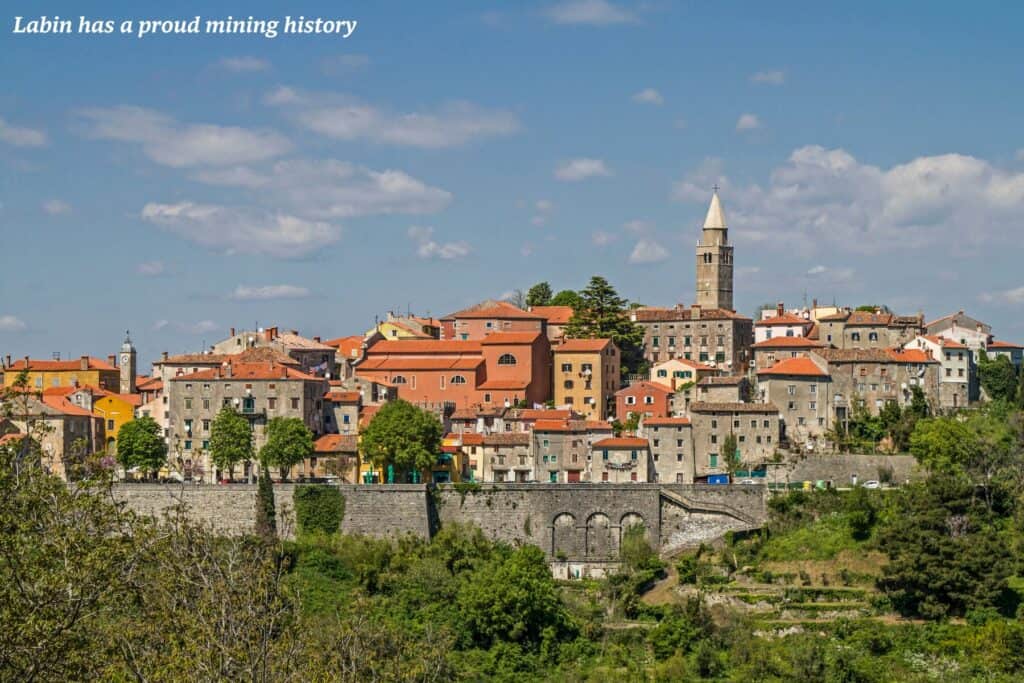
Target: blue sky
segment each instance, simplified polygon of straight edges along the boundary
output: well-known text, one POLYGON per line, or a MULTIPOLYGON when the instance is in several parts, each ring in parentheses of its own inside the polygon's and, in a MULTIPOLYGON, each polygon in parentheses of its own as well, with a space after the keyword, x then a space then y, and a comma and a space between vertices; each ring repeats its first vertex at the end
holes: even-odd
MULTIPOLYGON (((624 296, 655 306, 693 300, 694 246, 712 185, 719 183, 737 254, 736 308, 749 316, 760 303, 816 298, 851 305, 879 302, 931 318, 963 308, 994 325, 999 337, 1023 341, 1024 278, 1019 267, 1024 201, 1024 86, 1017 32, 1024 9, 1009 3, 987 12, 958 3, 706 3, 569 0, 506 3, 470 1, 309 3, 282 11, 279 3, 247 2, 243 11, 257 18, 282 19, 287 14, 358 20, 357 30, 347 41, 335 36, 149 36, 11 35, 15 16, 38 17, 38 3, 7 3, 0 70, 0 220, 6 245, 0 276, 0 354, 108 354, 129 327, 146 363, 163 351, 197 350, 235 327, 272 324, 326 337, 361 332, 390 308, 438 315, 546 279, 557 289, 582 287, 593 273, 606 275, 624 296)), ((88 10, 89 18, 224 18, 240 8, 124 2, 88 10)), ((45 11, 67 18, 85 13, 76 3, 54 2, 45 11)))

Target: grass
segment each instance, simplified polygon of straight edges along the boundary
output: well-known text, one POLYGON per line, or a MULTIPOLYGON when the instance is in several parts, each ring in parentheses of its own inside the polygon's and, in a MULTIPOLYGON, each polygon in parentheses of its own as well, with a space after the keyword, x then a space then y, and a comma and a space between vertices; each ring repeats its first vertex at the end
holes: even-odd
POLYGON ((825 516, 809 524, 774 535, 768 539, 761 550, 761 559, 769 561, 831 560, 845 550, 855 550, 863 547, 864 542, 853 539, 850 527, 844 514, 836 512, 825 516))

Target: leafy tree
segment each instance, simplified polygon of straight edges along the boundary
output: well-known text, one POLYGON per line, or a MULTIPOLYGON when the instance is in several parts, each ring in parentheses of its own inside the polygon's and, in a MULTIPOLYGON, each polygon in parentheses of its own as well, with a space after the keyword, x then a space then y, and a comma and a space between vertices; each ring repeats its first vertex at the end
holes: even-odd
POLYGON ((963 422, 954 418, 941 417, 926 419, 919 421, 910 437, 910 451, 920 463, 933 472, 954 473, 963 470, 974 458, 979 445, 974 432, 963 422))
POLYGON ((573 308, 574 310, 580 306, 581 298, 578 292, 571 290, 562 290, 553 296, 549 301, 549 305, 558 306, 567 306, 573 308))
POLYGON ((117 434, 117 460, 126 470, 137 467, 146 472, 155 473, 166 463, 168 447, 163 437, 161 428, 151 416, 143 416, 122 425, 117 434))
POLYGON ((925 483, 905 490, 899 507, 879 530, 879 546, 890 558, 878 583, 901 613, 933 619, 964 615, 969 611, 999 607, 1005 598, 1008 577, 1012 575, 1015 565, 1013 554, 1000 534, 994 516, 975 494, 974 486, 962 478, 945 475, 933 475, 925 483))
POLYGON ((287 479, 292 468, 312 455, 314 445, 312 432, 306 426, 302 419, 295 417, 274 417, 268 421, 266 429, 267 440, 260 452, 260 459, 266 465, 279 467, 281 479, 287 479))
POLYGON ((851 529, 853 537, 858 540, 864 540, 869 537, 877 519, 877 507, 874 501, 865 488, 858 486, 846 497, 845 504, 847 511, 847 516, 851 529))
POLYGON ((270 540, 275 537, 277 532, 276 519, 276 510, 273 486, 267 465, 264 461, 260 466, 257 494, 255 528, 257 535, 270 540))
POLYGON ((431 468, 437 460, 442 432, 442 425, 434 414, 403 400, 395 400, 381 407, 363 433, 361 444, 364 455, 376 466, 392 465, 400 474, 431 468))
POLYGON ((212 462, 217 468, 228 471, 230 480, 234 478, 234 467, 240 462, 253 458, 252 430, 247 419, 229 406, 225 406, 213 421, 211 427, 210 449, 212 462))
POLYGON ((737 437, 731 432, 725 436, 722 446, 722 455, 726 468, 732 479, 741 462, 740 454, 738 452, 738 444, 737 437))
POLYGON ((1017 373, 1011 361, 1004 355, 999 355, 991 360, 982 349, 978 362, 978 374, 981 386, 993 401, 1011 401, 1016 397, 1018 382, 1017 373))
POLYGON ((546 282, 540 282, 529 289, 527 293, 525 303, 529 306, 544 306, 549 305, 553 295, 550 285, 546 282))
POLYGON ((581 300, 566 328, 566 336, 570 338, 611 338, 622 352, 622 372, 635 372, 643 361, 642 349, 643 329, 631 320, 626 299, 620 297, 607 280, 599 276, 594 276, 587 287, 581 292, 581 300))
POLYGON ((296 488, 293 495, 296 518, 299 530, 304 533, 318 531, 328 535, 338 533, 344 512, 344 498, 337 487, 324 485, 304 485, 296 488))

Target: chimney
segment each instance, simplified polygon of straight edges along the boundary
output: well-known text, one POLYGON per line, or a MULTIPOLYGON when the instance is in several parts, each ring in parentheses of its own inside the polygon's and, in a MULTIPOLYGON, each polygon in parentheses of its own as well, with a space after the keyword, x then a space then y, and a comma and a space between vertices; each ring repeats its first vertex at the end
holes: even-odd
POLYGON ((265 337, 266 341, 273 341, 277 337, 278 333, 278 329, 275 325, 274 327, 268 327, 265 332, 265 337))
POLYGON ((701 316, 701 306, 698 304, 693 304, 690 309, 691 315, 691 319, 695 320, 699 320, 701 316))
POLYGON ((112 365, 117 366, 117 358, 115 354, 109 354, 107 358, 109 364, 112 365))
POLYGON ((782 302, 778 302, 777 305, 776 310, 777 316, 782 316, 784 313, 784 303, 782 302))
POLYGON ((291 332, 290 333, 295 336, 298 336, 298 331, 293 329, 289 331, 291 332))
POLYGON ((163 351, 161 354, 161 360, 163 361, 167 361, 169 357, 169 353, 167 351, 163 351))
POLYGON ((234 327, 231 327, 229 336, 232 337, 234 337, 236 333, 236 331, 234 327))
POLYGON ((10 354, 7 354, 5 358, 5 362, 4 367, 6 368, 10 368, 12 364, 12 358, 10 354))
POLYGON ((313 339, 315 342, 320 343, 321 343, 321 337, 319 336, 314 336, 313 339))
POLYGON ((80 368, 83 372, 89 369, 89 356, 81 356, 80 361, 80 368))
POLYGON ((812 310, 816 310, 818 307, 818 301, 815 297, 812 300, 812 310))

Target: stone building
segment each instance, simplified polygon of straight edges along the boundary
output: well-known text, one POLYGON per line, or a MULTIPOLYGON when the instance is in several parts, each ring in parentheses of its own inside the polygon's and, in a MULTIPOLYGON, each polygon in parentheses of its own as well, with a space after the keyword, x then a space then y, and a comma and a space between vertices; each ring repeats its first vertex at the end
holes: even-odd
POLYGON ((763 318, 754 322, 754 338, 755 344, 774 338, 806 337, 815 323, 808 318, 789 313, 784 310, 784 305, 780 303, 777 307, 775 315, 763 318))
POLYGON ((885 349, 903 345, 923 332, 924 328, 923 316, 899 316, 879 310, 871 311, 843 310, 838 313, 820 318, 818 322, 818 340, 839 349, 885 349))
POLYGON ((235 328, 230 329, 229 337, 213 345, 210 350, 215 354, 236 354, 249 349, 262 348, 273 349, 297 361, 301 370, 307 373, 322 376, 333 372, 336 349, 323 343, 319 337, 307 338, 299 335, 297 330, 282 332, 275 326, 251 331, 236 332, 235 328))
POLYGON ((934 408, 945 410, 954 410, 968 406, 970 402, 978 400, 980 396, 980 387, 974 355, 966 345, 947 337, 936 335, 920 335, 902 346, 906 351, 915 349, 925 351, 940 364, 939 374, 938 403, 934 408))
POLYGON ((757 371, 759 399, 777 406, 781 414, 783 425, 783 435, 792 446, 798 446, 807 451, 824 451, 827 445, 826 434, 832 427, 832 384, 827 365, 821 358, 798 357, 783 359, 770 368, 757 371))
POLYGON ((771 367, 781 360, 803 356, 807 356, 810 351, 825 347, 825 344, 817 340, 804 337, 774 337, 754 344, 752 348, 753 354, 753 369, 757 371, 771 367))
POLYGON ((637 482, 649 482, 652 473, 650 449, 648 439, 639 437, 608 437, 594 442, 591 447, 591 475, 593 481, 616 483, 637 482))
POLYGON ((728 242, 728 231, 720 199, 716 188, 713 194, 696 251, 696 304, 703 308, 714 309, 733 310, 733 248, 728 242))
POLYGON ((740 467, 747 469, 756 469, 772 459, 779 444, 781 434, 779 409, 772 403, 709 403, 695 402, 690 406, 694 449, 694 480, 698 482, 705 481, 711 475, 728 473, 728 462, 722 450, 727 435, 732 434, 736 436, 740 467))
POLYGON ((650 445, 653 472, 652 481, 663 483, 677 483, 692 484, 694 479, 694 458, 692 424, 689 418, 681 417, 655 417, 642 419, 637 435, 648 440, 650 445))
POLYGON ((705 308, 696 304, 688 308, 678 305, 672 308, 641 307, 631 311, 631 320, 644 329, 643 350, 645 359, 654 365, 675 358, 693 361, 710 366, 723 373, 740 373, 746 371, 753 342, 752 320, 729 310, 705 308))
POLYGON ((870 414, 877 415, 887 402, 893 401, 902 407, 909 405, 913 396, 913 387, 920 387, 929 404, 934 407, 939 405, 939 378, 940 364, 925 351, 918 349, 903 350, 889 349, 819 349, 810 355, 827 362, 829 374, 832 380, 832 392, 833 418, 836 423, 843 423, 849 416, 856 401, 862 401, 870 414))
POLYGON ((749 380, 744 376, 732 375, 712 376, 705 377, 698 382, 696 389, 696 400, 700 402, 745 402, 749 400, 751 392, 749 380))
MULTIPOLYGON (((239 363, 228 361, 219 367, 175 377, 168 382, 169 435, 170 458, 180 458, 185 468, 201 467, 203 472, 213 474, 209 445, 212 423, 222 408, 230 406, 249 420, 253 430, 254 455, 266 442, 265 428, 269 419, 275 417, 298 417, 316 436, 325 433, 323 414, 323 397, 328 387, 327 380, 304 373, 291 366, 268 362, 239 363)), ((248 478, 254 474, 252 462, 241 464, 242 476, 248 478)), ((212 484, 217 479, 208 475, 202 479, 212 484)))
POLYGON ((353 484, 359 481, 358 437, 353 434, 324 434, 314 441, 314 453, 297 466, 297 476, 301 477, 327 478, 342 483, 353 484))
POLYGON ((468 461, 468 476, 474 481, 490 483, 495 482, 526 482, 534 480, 534 459, 530 450, 531 439, 529 434, 520 432, 483 434, 470 432, 451 435, 459 444, 468 461))
POLYGON ((591 445, 594 441, 612 436, 612 426, 606 422, 578 420, 538 420, 534 425, 531 438, 531 446, 534 460, 536 480, 546 482, 570 482, 592 481, 593 474, 591 470, 590 453, 591 445))
POLYGON ((590 419, 603 419, 615 411, 615 394, 620 386, 620 353, 614 342, 609 339, 568 339, 553 348, 553 395, 555 407, 571 409, 590 419))
POLYGON ((28 395, 24 396, 8 395, 0 399, 0 436, 15 435, 8 437, 8 442, 20 435, 30 437, 39 449, 42 466, 52 474, 66 479, 76 463, 81 462, 85 457, 103 448, 105 433, 103 420, 92 413, 90 408, 75 404, 69 395, 61 393, 51 393, 38 396, 28 395))

